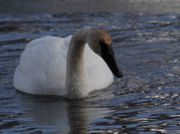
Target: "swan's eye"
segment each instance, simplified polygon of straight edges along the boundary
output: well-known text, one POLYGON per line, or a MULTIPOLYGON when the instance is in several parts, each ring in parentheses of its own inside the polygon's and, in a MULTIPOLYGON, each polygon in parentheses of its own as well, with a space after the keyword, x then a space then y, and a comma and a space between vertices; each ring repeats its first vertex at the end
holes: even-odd
POLYGON ((99 41, 100 46, 103 47, 108 46, 104 41, 99 41))
POLYGON ((100 48, 101 52, 102 55, 108 53, 108 54, 112 54, 113 55, 114 54, 112 49, 111 45, 109 45, 102 41, 99 41, 100 46, 101 50, 100 48))

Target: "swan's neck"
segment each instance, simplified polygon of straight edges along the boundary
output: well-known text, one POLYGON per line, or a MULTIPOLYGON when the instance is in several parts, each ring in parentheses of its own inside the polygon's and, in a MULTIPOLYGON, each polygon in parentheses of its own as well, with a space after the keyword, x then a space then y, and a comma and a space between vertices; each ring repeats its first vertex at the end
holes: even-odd
POLYGON ((86 40, 86 31, 84 30, 75 34, 72 38, 70 42, 70 43, 67 56, 67 60, 66 77, 66 85, 67 97, 72 99, 81 98, 85 96, 87 96, 88 92, 87 91, 88 86, 87 84, 87 80, 85 74, 84 57, 84 51, 86 40))

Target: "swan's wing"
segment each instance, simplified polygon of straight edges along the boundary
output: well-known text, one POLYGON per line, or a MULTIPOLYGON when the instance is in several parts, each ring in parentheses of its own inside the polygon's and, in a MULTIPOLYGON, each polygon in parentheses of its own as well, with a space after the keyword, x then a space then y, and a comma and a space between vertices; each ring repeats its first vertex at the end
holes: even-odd
POLYGON ((63 38, 55 37, 51 36, 47 36, 47 37, 40 38, 32 41, 29 43, 23 52, 21 56, 19 65, 16 70, 15 72, 14 79, 14 87, 24 92, 34 94, 45 94, 62 95, 64 94, 66 69, 66 58, 68 46, 71 37, 63 38))
POLYGON ((106 88, 108 86, 114 81, 114 79, 113 75, 111 71, 105 62, 100 56, 96 54, 90 49, 88 45, 86 45, 85 50, 85 63, 86 73, 88 81, 89 89, 91 91, 93 90, 106 88))

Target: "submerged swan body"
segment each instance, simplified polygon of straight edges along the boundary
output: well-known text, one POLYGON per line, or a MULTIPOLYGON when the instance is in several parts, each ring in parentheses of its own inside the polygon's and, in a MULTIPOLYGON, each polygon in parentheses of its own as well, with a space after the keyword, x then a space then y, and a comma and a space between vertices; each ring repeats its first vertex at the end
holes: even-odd
POLYGON ((110 85, 114 81, 113 74, 114 74, 120 78, 121 74, 116 65, 115 60, 111 57, 113 53, 112 49, 110 49, 110 57, 108 54, 109 48, 111 44, 111 39, 108 33, 103 30, 95 29, 89 29, 87 30, 81 30, 73 35, 65 38, 49 36, 36 39, 32 41, 27 45, 20 58, 20 62, 15 71, 14 78, 14 87, 19 90, 23 92, 31 94, 44 95, 58 95, 66 97, 72 99, 81 98, 87 96, 89 92, 94 91, 92 90, 102 89, 110 85))

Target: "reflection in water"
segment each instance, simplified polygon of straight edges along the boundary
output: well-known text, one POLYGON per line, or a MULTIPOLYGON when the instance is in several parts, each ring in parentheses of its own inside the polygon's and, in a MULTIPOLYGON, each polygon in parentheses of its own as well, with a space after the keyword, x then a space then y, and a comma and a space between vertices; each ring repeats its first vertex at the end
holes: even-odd
POLYGON ((71 102, 69 103, 68 112, 69 121, 70 129, 70 134, 85 134, 87 133, 86 129, 88 125, 89 121, 89 120, 86 113, 87 112, 86 110, 88 109, 80 107, 79 107, 72 105, 75 103, 81 103, 79 102, 71 102))
POLYGON ((86 134, 87 132, 88 124, 98 117, 98 118, 102 116, 106 111, 107 113, 107 109, 96 108, 89 108, 84 105, 84 101, 83 100, 79 101, 70 101, 63 99, 59 97, 54 97, 36 96, 26 95, 22 93, 17 92, 16 96, 16 100, 18 105, 22 110, 24 114, 23 113, 22 117, 25 116, 29 118, 30 119, 29 126, 30 127, 36 127, 36 129, 32 131, 35 132, 40 131, 40 129, 42 129, 46 132, 53 132, 67 134, 67 133, 72 134, 86 134))
MULTIPOLYGON (((49 130, 50 131, 59 131, 64 133, 68 133, 69 129, 68 120, 69 120, 67 114, 68 116, 68 112, 67 109, 68 105, 66 101, 60 99, 60 100, 56 98, 35 96, 27 95, 18 92, 16 95, 17 95, 16 100, 18 105, 23 111, 25 115, 21 115, 23 116, 27 116, 30 120, 29 128, 30 127, 36 126, 38 132, 38 127, 49 126, 50 128, 50 126, 55 130, 49 130), (34 124, 33 125, 33 126, 30 125, 34 124), (53 127, 54 126, 56 127, 53 127)), ((48 128, 44 127, 44 131, 48 131, 48 130, 48 128)))

